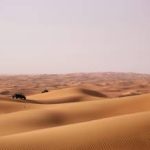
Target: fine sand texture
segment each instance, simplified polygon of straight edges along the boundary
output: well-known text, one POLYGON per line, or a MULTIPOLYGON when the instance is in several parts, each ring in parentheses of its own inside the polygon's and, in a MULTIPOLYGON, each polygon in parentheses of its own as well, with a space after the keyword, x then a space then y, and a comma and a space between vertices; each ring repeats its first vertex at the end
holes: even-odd
MULTIPOLYGON (((46 93, 41 93, 41 92, 33 94, 27 96, 27 100, 12 100, 10 96, 4 95, 0 96, 0 150, 150 150, 150 93, 143 94, 128 93, 121 96, 111 97, 107 95, 107 92, 101 92, 97 86, 90 84, 79 86, 66 87, 59 89, 55 89, 46 93)), ((116 92, 116 90, 109 87, 107 90, 116 92)))

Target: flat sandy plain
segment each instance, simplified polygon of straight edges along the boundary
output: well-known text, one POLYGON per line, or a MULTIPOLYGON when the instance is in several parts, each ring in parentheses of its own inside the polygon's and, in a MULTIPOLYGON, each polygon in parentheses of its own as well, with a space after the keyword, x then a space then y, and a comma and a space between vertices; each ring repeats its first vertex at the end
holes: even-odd
POLYGON ((54 75, 34 75, 0 76, 0 150, 78 150, 150 150, 150 75, 127 73, 90 73, 86 74, 82 73, 80 74, 54 75), (19 100, 12 100, 11 95, 16 92, 23 92, 27 97, 27 102, 19 100), (46 88, 50 91, 47 93, 42 93, 40 92, 46 88))

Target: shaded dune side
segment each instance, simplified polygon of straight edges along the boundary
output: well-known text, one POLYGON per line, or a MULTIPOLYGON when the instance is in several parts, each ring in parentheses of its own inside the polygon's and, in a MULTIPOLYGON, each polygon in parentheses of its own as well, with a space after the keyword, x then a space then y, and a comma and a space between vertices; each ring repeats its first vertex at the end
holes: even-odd
POLYGON ((1 149, 14 150, 18 149, 27 150, 25 149, 31 150, 36 149, 41 150, 45 149, 46 150, 52 149, 53 150, 91 150, 146 150, 150 149, 150 112, 143 113, 137 113, 135 114, 116 117, 109 118, 101 120, 93 121, 82 123, 71 125, 59 127, 47 129, 21 134, 3 137, 0 138, 1 149))
POLYGON ((1 127, 0 130, 0 134, 1 136, 23 132, 45 128, 52 127, 69 124, 99 119, 122 115, 127 114, 140 112, 145 111, 149 111, 150 109, 150 102, 148 98, 146 99, 144 94, 144 96, 139 99, 140 98, 129 98, 115 99, 96 101, 91 101, 79 103, 62 104, 55 105, 45 106, 36 110, 21 111, 19 112, 9 114, 1 115, 0 118, 0 123, 1 127), (11 124, 11 127, 6 125, 11 124))
POLYGON ((88 95, 98 97, 102 97, 106 98, 107 96, 104 94, 94 90, 83 88, 81 88, 77 90, 80 91, 78 92, 88 95))
POLYGON ((68 97, 58 98, 52 99, 50 98, 46 100, 30 100, 32 99, 28 100, 27 99, 28 103, 32 103, 33 102, 37 104, 58 104, 69 103, 80 102, 86 100, 84 99, 89 100, 87 99, 86 98, 86 97, 78 95, 79 96, 72 96, 68 97))

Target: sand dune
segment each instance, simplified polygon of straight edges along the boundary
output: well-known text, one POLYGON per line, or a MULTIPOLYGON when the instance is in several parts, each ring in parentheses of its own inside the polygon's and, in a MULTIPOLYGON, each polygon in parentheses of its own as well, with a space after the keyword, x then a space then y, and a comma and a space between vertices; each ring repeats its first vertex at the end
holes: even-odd
POLYGON ((150 112, 146 112, 144 113, 139 113, 135 114, 109 118, 110 119, 105 119, 77 124, 73 125, 59 127, 41 130, 33 132, 29 132, 27 133, 1 137, 0 140, 0 144, 2 149, 39 149, 68 150, 74 150, 78 149, 85 150, 100 150, 98 149, 105 150, 127 150, 125 149, 132 150, 148 150, 150 147, 150 112))
POLYGON ((138 97, 137 96, 133 97, 113 99, 89 101, 85 102, 75 103, 66 104, 46 105, 37 105, 37 108, 35 105, 27 104, 25 109, 23 104, 22 111, 21 110, 17 112, 1 115, 0 120, 1 127, 0 130, 0 136, 3 135, 7 135, 12 134, 29 131, 46 128, 75 123, 94 120, 96 119, 109 118, 107 117, 117 116, 134 113, 147 111, 150 110, 150 104, 149 97, 150 99, 150 94, 148 94, 138 97), (11 124, 11 127, 7 126, 8 123, 11 124))
POLYGON ((23 102, 19 102, 15 101, 15 102, 11 100, 0 100, 0 114, 10 113, 15 112, 26 110, 38 108, 41 107, 39 105, 29 104, 27 104, 23 102))
POLYGON ((28 96, 28 99, 36 100, 44 103, 44 102, 46 103, 50 102, 51 104, 52 102, 55 103, 55 102, 58 103, 59 101, 66 102, 75 102, 87 100, 92 100, 92 98, 97 98, 95 97, 101 98, 99 97, 104 98, 108 97, 106 95, 95 90, 83 88, 75 87, 72 88, 66 88, 58 90, 54 90, 50 92, 44 93, 28 96), (41 100, 43 101, 40 101, 41 100))
POLYGON ((87 150, 146 150, 150 149, 150 94, 146 94, 133 96, 114 98, 110 98, 93 88, 74 87, 70 88, 66 88, 59 90, 55 90, 47 93, 28 96, 27 104, 23 101, 13 100, 9 98, 0 97, 0 149, 12 150, 23 149, 35 149, 70 150, 72 149, 87 150))

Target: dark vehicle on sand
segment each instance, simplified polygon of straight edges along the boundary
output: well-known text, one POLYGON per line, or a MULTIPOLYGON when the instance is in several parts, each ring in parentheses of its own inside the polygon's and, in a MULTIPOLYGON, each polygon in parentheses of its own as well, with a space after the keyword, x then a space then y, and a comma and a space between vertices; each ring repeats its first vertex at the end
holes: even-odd
POLYGON ((12 97, 13 99, 17 99, 26 100, 26 96, 20 93, 15 93, 12 97))

